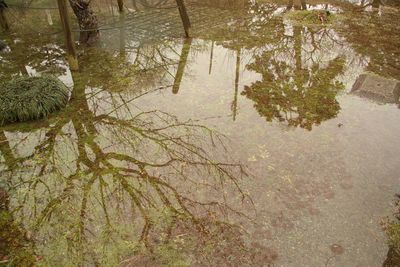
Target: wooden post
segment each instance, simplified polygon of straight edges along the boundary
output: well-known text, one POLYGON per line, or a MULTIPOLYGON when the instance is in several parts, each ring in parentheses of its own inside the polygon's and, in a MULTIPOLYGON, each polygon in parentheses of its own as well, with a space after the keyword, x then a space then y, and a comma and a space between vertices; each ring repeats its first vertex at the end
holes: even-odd
POLYGON ((237 113, 238 93, 238 92, 240 73, 241 54, 241 49, 238 49, 237 52, 236 64, 235 79, 235 89, 234 100, 232 104, 233 117, 233 121, 237 120, 236 119, 237 113))
POLYGON ((79 68, 78 62, 77 55, 71 29, 68 13, 67 7, 66 0, 57 0, 61 21, 64 31, 67 50, 67 55, 70 68, 71 71, 77 71, 79 68))
POLYGON ((210 56, 209 71, 209 75, 211 75, 213 62, 214 46, 214 41, 212 41, 211 52, 210 56))
POLYGON ((177 94, 179 92, 180 86, 184 73, 186 65, 192 42, 192 38, 186 38, 184 42, 181 53, 177 71, 176 73, 174 82, 172 90, 173 94, 177 94))
POLYGON ((185 0, 176 0, 178 7, 180 15, 184 28, 186 37, 189 38, 191 33, 191 23, 189 17, 187 13, 186 7, 184 1, 185 0))
POLYGON ((121 14, 124 10, 124 5, 123 0, 117 0, 118 4, 119 12, 121 12, 121 14))
POLYGON ((120 14, 119 26, 120 28, 120 55, 121 57, 125 57, 126 53, 126 39, 125 22, 125 14, 120 14))

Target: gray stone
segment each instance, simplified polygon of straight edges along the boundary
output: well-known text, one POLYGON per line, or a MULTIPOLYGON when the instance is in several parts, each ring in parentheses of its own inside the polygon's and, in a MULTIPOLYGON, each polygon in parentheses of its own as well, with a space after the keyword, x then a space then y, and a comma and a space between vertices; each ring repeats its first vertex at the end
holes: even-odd
POLYGON ((380 103, 399 103, 400 91, 400 83, 398 80, 390 79, 380 76, 373 74, 362 74, 356 81, 352 88, 351 92, 357 95, 368 98, 380 103))

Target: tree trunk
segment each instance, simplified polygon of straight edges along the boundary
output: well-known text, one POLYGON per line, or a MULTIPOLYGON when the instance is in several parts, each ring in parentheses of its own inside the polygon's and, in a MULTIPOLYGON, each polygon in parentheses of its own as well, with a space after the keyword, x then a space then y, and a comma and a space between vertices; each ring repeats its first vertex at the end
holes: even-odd
POLYGON ((2 0, 0 0, 0 26, 6 31, 10 30, 9 29, 9 25, 6 18, 4 13, 6 8, 7 8, 7 4, 2 0))
POLYGON ((191 25, 191 24, 187 11, 184 1, 185 0, 176 0, 176 1, 179 11, 184 28, 186 37, 188 38, 190 37, 191 25))
POLYGON ((117 3, 118 1, 119 12, 123 12, 124 10, 124 5, 123 0, 118 0, 117 3))
POLYGON ((172 90, 173 94, 178 94, 182 80, 185 70, 187 63, 187 61, 191 47, 192 43, 192 39, 190 38, 186 38, 182 47, 179 63, 175 77, 174 84, 172 90))
POLYGON ((78 62, 77 55, 74 42, 67 9, 67 4, 66 0, 57 0, 58 2, 58 6, 60 15, 61 23, 62 23, 65 37, 67 51, 69 66, 72 71, 78 71, 79 67, 78 62))
POLYGON ((89 45, 95 43, 99 37, 98 20, 96 16, 89 6, 91 1, 92 0, 69 0, 71 6, 78 20, 79 25, 80 29, 80 40, 79 38, 80 43, 87 44, 89 45))

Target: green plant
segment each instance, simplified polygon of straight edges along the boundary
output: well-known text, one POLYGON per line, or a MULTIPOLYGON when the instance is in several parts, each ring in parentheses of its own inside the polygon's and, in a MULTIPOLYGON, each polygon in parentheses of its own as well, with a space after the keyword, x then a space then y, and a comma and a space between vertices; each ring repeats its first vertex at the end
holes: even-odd
POLYGON ((48 116, 51 113, 62 108, 67 104, 69 92, 67 87, 60 81, 58 79, 51 76, 35 77, 28 77, 24 76, 12 80, 2 84, 0 84, 0 126, 9 123, 33 120, 48 116))

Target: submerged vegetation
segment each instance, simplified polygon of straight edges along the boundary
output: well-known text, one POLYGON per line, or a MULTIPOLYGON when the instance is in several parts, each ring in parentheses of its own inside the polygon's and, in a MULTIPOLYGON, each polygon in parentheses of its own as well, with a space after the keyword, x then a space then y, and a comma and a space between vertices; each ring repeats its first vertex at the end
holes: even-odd
POLYGON ((7 82, 0 83, 0 126, 9 123, 33 120, 45 117, 51 113, 58 110, 67 104, 69 95, 69 90, 63 83, 56 78, 49 76, 45 76, 41 77, 19 77, 7 82))

